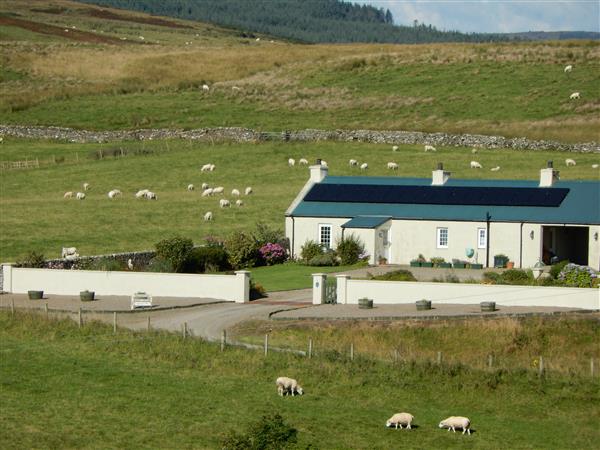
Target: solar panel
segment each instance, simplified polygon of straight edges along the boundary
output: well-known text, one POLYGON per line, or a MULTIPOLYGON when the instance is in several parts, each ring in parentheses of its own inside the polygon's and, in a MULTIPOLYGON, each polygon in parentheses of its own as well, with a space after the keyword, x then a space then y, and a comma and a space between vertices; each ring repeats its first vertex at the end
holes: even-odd
POLYGON ((303 201, 313 202, 370 203, 452 205, 503 206, 558 207, 569 192, 569 188, 493 187, 439 186, 420 186, 345 184, 337 184, 319 183, 314 185, 303 201))

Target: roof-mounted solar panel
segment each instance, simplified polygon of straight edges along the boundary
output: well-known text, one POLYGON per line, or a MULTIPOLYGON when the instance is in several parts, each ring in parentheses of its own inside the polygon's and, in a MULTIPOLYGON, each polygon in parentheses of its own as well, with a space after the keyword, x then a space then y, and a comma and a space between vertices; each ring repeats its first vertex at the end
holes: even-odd
POLYGON ((373 203, 400 204, 464 205, 492 206, 559 207, 569 192, 568 188, 491 187, 459 186, 420 186, 348 184, 337 184, 319 183, 314 185, 303 200, 309 202, 373 203))

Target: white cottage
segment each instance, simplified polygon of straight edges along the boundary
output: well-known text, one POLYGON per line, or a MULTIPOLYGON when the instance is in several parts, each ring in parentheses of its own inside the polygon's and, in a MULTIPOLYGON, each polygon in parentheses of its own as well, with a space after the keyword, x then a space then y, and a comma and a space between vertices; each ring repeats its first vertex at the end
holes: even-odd
POLYGON ((354 234, 362 240, 373 264, 383 257, 391 264, 408 264, 420 254, 428 258, 441 257, 448 261, 458 259, 493 267, 495 254, 504 254, 519 268, 531 268, 540 260, 548 264, 552 258, 565 259, 600 270, 600 181, 558 181, 558 173, 549 161, 547 168, 541 170, 539 181, 519 180, 453 180, 440 163, 430 179, 387 177, 328 177, 328 169, 319 164, 310 167, 310 178, 286 212, 286 235, 290 241, 292 256, 300 256, 302 244, 312 239, 332 249, 343 235, 354 234))

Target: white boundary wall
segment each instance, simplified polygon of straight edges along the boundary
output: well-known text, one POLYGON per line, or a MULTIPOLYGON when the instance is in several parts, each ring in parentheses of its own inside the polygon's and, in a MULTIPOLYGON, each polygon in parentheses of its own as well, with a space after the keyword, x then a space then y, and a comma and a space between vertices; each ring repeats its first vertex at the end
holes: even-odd
POLYGON ((46 294, 63 295, 79 295, 80 291, 87 290, 93 291, 98 295, 125 295, 129 296, 138 291, 143 291, 153 296, 211 298, 219 299, 243 303, 249 301, 249 290, 250 271, 238 271, 233 275, 211 275, 105 271, 67 270, 20 268, 16 268, 9 265, 3 265, 3 288, 5 292, 14 293, 25 293, 29 290, 43 290, 46 294))
POLYGON ((375 304, 410 304, 422 299, 430 300, 434 303, 447 304, 478 304, 484 301, 494 301, 497 305, 512 306, 528 306, 580 308, 590 310, 600 310, 600 290, 589 288, 544 287, 532 286, 490 285, 455 283, 395 282, 389 281, 353 280, 347 275, 338 275, 337 280, 337 304, 358 304, 358 299, 366 297, 373 300, 375 304))

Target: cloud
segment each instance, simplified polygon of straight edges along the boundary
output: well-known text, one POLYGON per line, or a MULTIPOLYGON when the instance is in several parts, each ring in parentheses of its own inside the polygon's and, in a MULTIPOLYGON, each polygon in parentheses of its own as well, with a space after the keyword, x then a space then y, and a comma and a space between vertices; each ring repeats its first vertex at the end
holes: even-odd
POLYGON ((510 32, 533 31, 600 31, 600 1, 595 0, 435 0, 362 0, 363 3, 390 10, 397 25, 411 25, 415 19, 420 23, 431 24, 441 30, 456 30, 464 32, 510 32))

